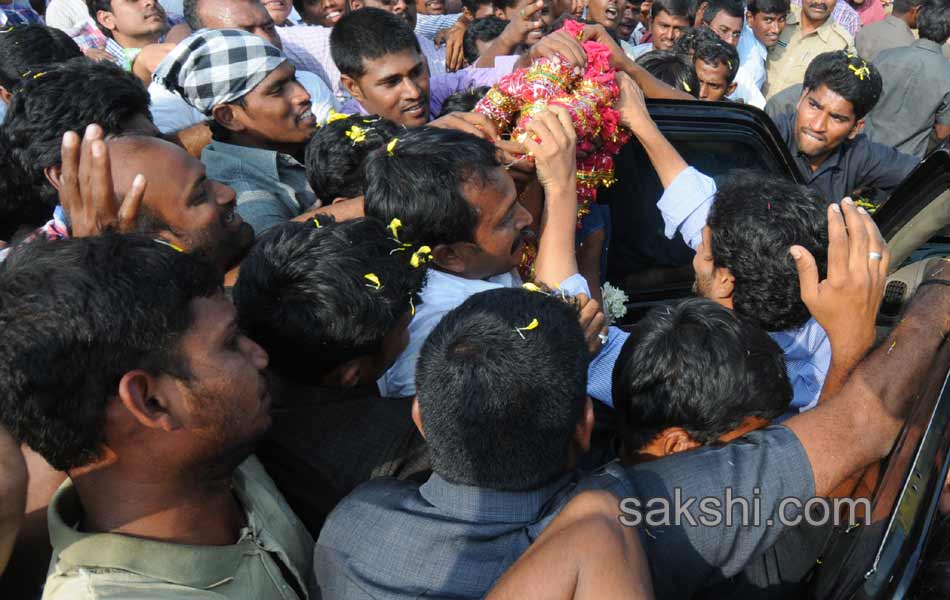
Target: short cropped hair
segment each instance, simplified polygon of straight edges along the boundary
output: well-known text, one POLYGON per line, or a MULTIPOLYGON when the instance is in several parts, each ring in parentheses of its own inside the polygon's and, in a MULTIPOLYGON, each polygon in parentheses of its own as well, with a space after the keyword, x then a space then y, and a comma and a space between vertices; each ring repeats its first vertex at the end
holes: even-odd
POLYGON ((441 107, 440 116, 445 116, 453 112, 472 112, 478 103, 487 93, 491 88, 486 85, 454 93, 446 98, 441 107))
POLYGON ((106 136, 122 132, 127 120, 138 115, 143 115, 150 119, 149 96, 140 80, 117 65, 106 62, 96 63, 82 56, 44 69, 42 76, 25 80, 11 100, 8 113, 1 128, 10 146, 12 163, 26 174, 25 183, 28 187, 20 190, 22 196, 31 198, 53 209, 57 205, 58 193, 45 177, 45 168, 60 165, 62 136, 69 131, 76 131, 80 136, 88 125, 95 123, 101 126, 106 136))
POLYGON ((654 18, 662 12, 667 12, 670 16, 686 18, 692 23, 694 21, 695 7, 689 0, 654 0, 651 8, 650 17, 654 18))
MULTIPOLYGON (((748 0, 746 6, 747 11, 754 15, 761 13, 772 14, 779 14, 784 15, 788 13, 790 9, 790 0, 748 0)), ((895 0, 899 2, 900 0, 895 0)))
POLYGON ((923 0, 921 10, 917 18, 918 30, 921 39, 926 39, 942 45, 950 38, 950 0, 923 0))
POLYGON ((804 76, 803 88, 807 90, 816 90, 823 85, 852 104, 856 120, 864 118, 874 107, 880 98, 882 91, 882 78, 877 68, 860 57, 842 50, 823 53, 816 56, 809 65, 804 76))
POLYGON ((341 18, 330 35, 331 56, 341 73, 355 79, 365 74, 364 60, 373 60, 406 51, 415 51, 421 53, 421 48, 414 32, 402 18, 390 12, 374 8, 363 8, 349 13, 341 18))
POLYGON ((338 198, 354 198, 364 194, 366 185, 365 169, 368 155, 374 150, 386 144, 402 130, 398 125, 376 116, 353 115, 324 125, 312 136, 306 148, 305 163, 308 181, 316 195, 325 205, 338 198), (357 142, 346 135, 357 127, 364 138, 357 142))
POLYGON ((767 333, 714 301, 695 297, 685 300, 674 307, 658 307, 635 325, 614 366, 612 391, 618 429, 627 450, 639 450, 656 438, 665 428, 680 427, 701 444, 707 444, 738 428, 747 417, 757 417, 772 420, 786 411, 792 399, 792 389, 786 370, 783 352, 767 333))
POLYGON ((922 4, 922 0, 895 0, 893 6, 893 14, 898 15, 902 15, 908 13, 913 8, 922 4))
POLYGON ((190 365, 179 353, 180 340, 192 324, 192 300, 223 293, 221 275, 215 267, 145 236, 107 234, 95 237, 31 243, 16 247, 0 269, 0 418, 18 440, 27 444, 58 470, 74 469, 95 461, 102 450, 107 400, 116 395, 119 381, 128 371, 143 369, 155 375, 166 374, 185 380, 190 378, 190 365))
POLYGON ((699 92, 699 83, 692 62, 683 56, 671 51, 655 50, 643 54, 635 61, 653 76, 674 88, 685 91, 698 99, 699 92))
POLYGON ((727 69, 727 83, 731 84, 734 80, 738 71, 740 61, 736 48, 722 40, 713 34, 713 39, 699 39, 695 48, 693 56, 694 60, 701 60, 713 67, 717 67, 723 64, 727 69))
POLYGON ((814 190, 763 173, 739 170, 732 173, 716 192, 707 222, 711 232, 711 250, 714 266, 728 268, 735 278, 733 297, 734 309, 739 316, 770 332, 781 331, 801 326, 809 319, 810 313, 801 298, 797 269, 789 251, 791 245, 801 245, 815 256, 821 278, 827 270, 827 202, 814 190))
POLYGON ((463 196, 462 187, 468 182, 485 183, 500 164, 493 145, 484 139, 460 131, 430 127, 424 127, 405 131, 391 150, 379 149, 370 155, 366 168, 367 184, 365 199, 365 213, 386 223, 397 217, 403 225, 399 232, 401 241, 418 245, 446 245, 462 242, 473 242, 478 221, 477 209, 463 196))
POLYGON ((480 54, 476 42, 489 42, 493 41, 500 36, 509 22, 496 16, 492 15, 484 18, 474 20, 468 27, 465 32, 463 40, 463 50, 466 61, 470 64, 474 64, 477 60, 480 54))
POLYGON ((239 278, 232 292, 241 329, 268 352, 270 369, 287 380, 303 384, 317 384, 322 375, 353 359, 379 352, 383 340, 406 314, 411 312, 424 282, 425 267, 412 268, 407 252, 393 252, 399 247, 383 224, 369 217, 336 223, 330 216, 317 215, 319 227, 312 223, 288 222, 266 233, 254 246, 242 263, 239 278), (371 272, 381 283, 378 289, 364 277, 371 272))
POLYGON ((520 491, 538 488, 561 474, 567 462, 572 434, 583 415, 589 357, 575 309, 552 296, 518 289, 504 288, 478 293, 442 318, 422 347, 416 370, 417 396, 434 472, 452 483, 508 491, 520 491))
POLYGON ((740 19, 744 17, 744 8, 741 0, 710 0, 706 9, 703 15, 703 22, 709 25, 720 12, 725 11, 727 15, 740 19))

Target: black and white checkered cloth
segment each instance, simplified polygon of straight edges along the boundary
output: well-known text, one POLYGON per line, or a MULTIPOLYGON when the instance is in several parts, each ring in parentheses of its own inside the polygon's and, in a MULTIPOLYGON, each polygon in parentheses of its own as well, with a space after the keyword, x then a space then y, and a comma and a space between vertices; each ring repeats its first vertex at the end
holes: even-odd
POLYGON ((154 73, 153 79, 171 91, 178 94, 188 103, 204 114, 210 116, 214 106, 235 101, 248 93, 286 60, 281 51, 257 36, 242 30, 231 29, 219 30, 202 29, 193 33, 182 41, 163 59, 154 73))

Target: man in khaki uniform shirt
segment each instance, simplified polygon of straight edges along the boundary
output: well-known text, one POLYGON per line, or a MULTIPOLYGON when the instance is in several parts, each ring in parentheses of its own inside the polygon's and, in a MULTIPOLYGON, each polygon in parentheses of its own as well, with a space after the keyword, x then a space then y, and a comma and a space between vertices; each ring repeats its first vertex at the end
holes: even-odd
POLYGON ((826 52, 846 49, 853 52, 853 38, 846 30, 829 18, 835 5, 835 0, 805 0, 802 8, 792 7, 787 23, 776 45, 770 48, 766 68, 767 79, 763 91, 768 98, 789 87, 803 82, 805 72, 812 59, 819 54, 826 52))

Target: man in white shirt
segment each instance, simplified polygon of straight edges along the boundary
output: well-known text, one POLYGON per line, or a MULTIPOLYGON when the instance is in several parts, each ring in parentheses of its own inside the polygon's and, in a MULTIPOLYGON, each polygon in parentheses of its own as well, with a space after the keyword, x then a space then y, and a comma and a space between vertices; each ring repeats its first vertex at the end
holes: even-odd
MULTIPOLYGON (((279 49, 283 46, 272 19, 260 0, 185 0, 184 8, 189 26, 194 30, 205 28, 212 29, 241 29, 260 37, 279 49)), ((206 121, 206 117, 179 97, 154 80, 148 88, 151 99, 151 112, 156 125, 162 133, 175 132, 206 121)), ((325 122, 331 111, 339 107, 329 88, 319 76, 299 69, 296 73, 297 80, 309 93, 313 104, 312 111, 319 123, 325 122)))
POLYGON ((740 74, 750 79, 757 89, 761 90, 766 78, 765 64, 767 59, 768 49, 776 45, 785 26, 789 5, 788 0, 749 0, 746 9, 746 22, 738 43, 738 49, 740 60, 740 74))

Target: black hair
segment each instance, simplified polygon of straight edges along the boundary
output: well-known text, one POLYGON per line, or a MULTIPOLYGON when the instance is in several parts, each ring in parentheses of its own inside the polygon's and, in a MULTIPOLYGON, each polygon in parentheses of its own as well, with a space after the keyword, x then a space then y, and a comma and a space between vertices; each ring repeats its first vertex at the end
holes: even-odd
POLYGON ((140 80, 117 65, 106 62, 93 62, 83 56, 44 69, 41 75, 24 80, 11 100, 7 115, 0 129, 1 144, 9 144, 9 161, 0 172, 0 179, 7 179, 0 186, 14 189, 21 203, 45 205, 50 212, 57 205, 58 193, 45 176, 45 169, 60 164, 62 136, 70 130, 81 136, 88 125, 95 123, 101 126, 107 137, 124 131, 127 120, 138 115, 144 115, 150 120, 149 95, 140 80))
POLYGON ((714 301, 694 297, 671 307, 658 307, 635 325, 614 366, 612 392, 618 430, 627 449, 635 451, 643 448, 668 427, 681 427, 700 444, 707 444, 738 428, 747 417, 757 417, 772 420, 787 410, 793 396, 782 350, 768 334, 714 301))
POLYGON ((921 39, 926 39, 942 45, 950 38, 950 0, 923 0, 921 10, 917 18, 918 30, 921 39))
POLYGON ((58 470, 74 469, 96 460, 102 448, 107 401, 117 394, 117 386, 124 373, 137 369, 187 380, 191 377, 189 363, 178 352, 180 338, 192 324, 191 300, 222 293, 221 275, 215 267, 144 236, 107 234, 94 237, 25 244, 15 248, 0 269, 0 417, 16 439, 27 444, 58 470))
POLYGON ((863 119, 874 107, 882 94, 882 78, 877 68, 871 63, 844 50, 818 54, 808 66, 804 77, 803 88, 807 90, 816 90, 823 85, 852 104, 856 120, 863 119))
POLYGON ((701 60, 713 67, 717 67, 723 64, 727 69, 727 84, 731 84, 734 80, 738 71, 739 65, 739 57, 736 48, 725 42, 713 34, 713 39, 698 38, 693 57, 695 60, 701 60))
POLYGON ((683 30, 680 36, 674 43, 673 52, 684 56, 691 60, 696 47, 700 40, 706 40, 719 39, 718 36, 709 29, 705 27, 690 27, 683 30))
POLYGON ((500 167, 494 146, 486 140, 457 130, 423 127, 405 131, 398 139, 392 150, 380 149, 370 155, 366 169, 367 185, 365 197, 365 213, 386 223, 397 217, 401 220, 400 240, 407 243, 432 246, 473 241, 478 219, 476 210, 461 192, 466 182, 487 183, 494 169, 500 167))
POLYGON ((337 223, 329 216, 316 215, 320 228, 313 223, 288 222, 265 233, 242 262, 240 274, 233 293, 241 329, 268 352, 270 369, 282 377, 303 384, 316 384, 322 375, 355 358, 379 352, 383 339, 413 307, 425 279, 425 267, 414 268, 408 263, 412 249, 394 252, 399 246, 385 226, 375 219, 364 218, 337 223), (379 288, 364 277, 374 273, 380 284, 379 288))
POLYGON ((559 476, 567 464, 571 438, 585 411, 588 356, 575 308, 549 295, 512 288, 502 288, 476 294, 443 317, 424 343, 416 367, 417 396, 434 472, 456 484, 510 491, 533 490, 559 476))
POLYGON ((492 0, 492 4, 494 9, 499 10, 503 10, 514 7, 518 0, 492 0))
POLYGON ((654 0, 651 8, 650 17, 654 18, 662 12, 666 12, 673 17, 687 18, 690 23, 694 23, 696 6, 689 0, 654 0))
POLYGON ((476 42, 490 42, 496 39, 502 32, 509 22, 496 16, 492 15, 487 17, 476 19, 469 25, 465 32, 463 40, 463 48, 465 59, 468 64, 474 64, 477 60, 480 54, 476 42))
POLYGON ((353 198, 364 194, 366 186, 366 164, 368 155, 374 150, 386 144, 402 130, 400 126, 376 116, 355 115, 328 123, 317 130, 308 143, 305 156, 307 178, 315 194, 326 205, 338 198, 353 198), (363 137, 360 141, 355 141, 346 135, 354 128, 358 128, 363 137))
POLYGON ((483 86, 457 92, 447 97, 443 103, 441 108, 440 117, 445 116, 453 112, 472 112, 477 104, 487 93, 491 88, 487 86, 483 86))
POLYGON ((692 62, 681 55, 671 51, 655 50, 643 54, 635 61, 653 76, 674 88, 683 90, 697 98, 699 94, 699 83, 692 62))
POLYGON ((755 15, 759 13, 787 15, 790 9, 790 0, 747 0, 746 9, 749 13, 755 15))
POLYGON ((735 279, 733 298, 734 309, 738 315, 767 331, 780 331, 802 326, 809 318, 809 311, 800 297, 799 279, 794 261, 788 251, 791 245, 800 245, 813 254, 823 278, 827 264, 827 203, 816 191, 764 173, 739 170, 732 172, 718 189, 707 222, 711 232, 711 250, 714 266, 728 268, 735 279))
POLYGON ((905 14, 915 7, 922 5, 922 0, 894 0, 893 7, 893 14, 896 16, 905 14))
POLYGON ((206 28, 200 17, 198 10, 198 4, 201 0, 183 0, 183 15, 186 22, 193 32, 206 28))
POLYGON ((719 12, 725 11, 728 16, 742 19, 744 16, 744 8, 741 0, 709 0, 707 7, 703 15, 703 23, 710 24, 719 12))
POLYGON ((365 74, 364 60, 374 60, 393 54, 409 51, 422 52, 414 32, 402 18, 384 10, 373 8, 363 8, 351 12, 341 18, 333 28, 330 38, 331 57, 341 73, 355 79, 365 74))
POLYGON ((493 5, 494 7, 494 2, 491 0, 461 0, 462 6, 468 9, 470 13, 474 16, 478 10, 480 6, 487 5, 493 5))
POLYGON ((26 25, 16 25, 0 29, 0 85, 11 93, 19 87, 20 83, 40 73, 47 66, 65 61, 83 55, 77 44, 65 33, 57 29, 37 24, 26 25))

